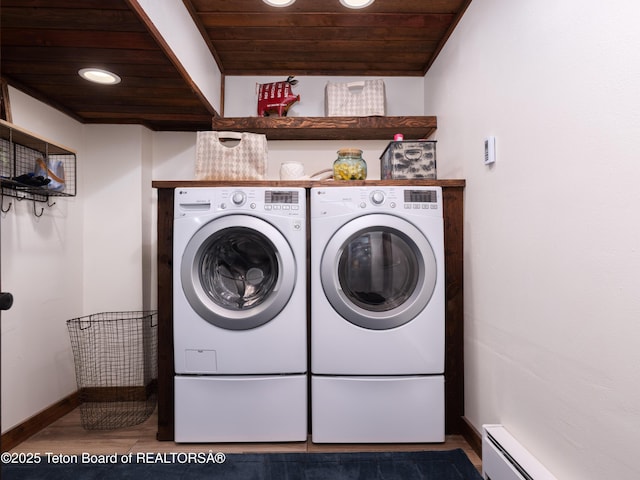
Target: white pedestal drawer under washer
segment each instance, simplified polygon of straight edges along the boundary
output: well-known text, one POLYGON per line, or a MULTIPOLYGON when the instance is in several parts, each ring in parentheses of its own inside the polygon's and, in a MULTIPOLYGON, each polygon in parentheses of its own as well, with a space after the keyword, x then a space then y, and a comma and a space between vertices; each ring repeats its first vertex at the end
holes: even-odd
POLYGON ((441 188, 418 186, 349 186, 311 189, 311 303, 312 441, 321 443, 374 442, 444 442, 444 375, 445 322, 444 273, 444 238, 441 188))
POLYGON ((192 442, 305 441, 307 436, 307 380, 306 196, 303 188, 231 187, 177 188, 175 192, 174 215, 174 264, 173 273, 175 392, 175 442, 192 442))

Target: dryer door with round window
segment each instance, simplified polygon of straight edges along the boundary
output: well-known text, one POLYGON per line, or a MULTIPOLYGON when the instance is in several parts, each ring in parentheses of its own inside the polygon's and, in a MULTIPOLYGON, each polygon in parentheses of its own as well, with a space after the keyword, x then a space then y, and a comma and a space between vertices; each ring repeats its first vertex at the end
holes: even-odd
POLYGON ((360 217, 345 224, 335 233, 325 248, 321 261, 321 279, 324 293, 334 309, 349 322, 367 329, 382 330, 399 327, 415 318, 428 304, 435 288, 438 273, 434 251, 426 236, 411 223, 393 215, 373 214, 360 217))
POLYGON ((247 330, 264 324, 276 317, 289 301, 296 282, 295 258, 291 247, 280 231, 266 221, 247 215, 230 215, 213 220, 201 227, 188 242, 183 255, 180 272, 182 288, 190 305, 205 321, 222 328, 232 330, 247 330))

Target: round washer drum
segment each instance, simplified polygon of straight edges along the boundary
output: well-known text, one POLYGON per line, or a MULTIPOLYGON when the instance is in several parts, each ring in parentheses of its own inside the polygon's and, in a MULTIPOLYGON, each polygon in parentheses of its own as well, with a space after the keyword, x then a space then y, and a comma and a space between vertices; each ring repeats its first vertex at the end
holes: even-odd
POLYGON ((209 323, 228 330, 248 330, 267 323, 281 312, 291 297, 296 281, 296 267, 295 258, 289 243, 279 230, 267 222, 249 215, 228 215, 214 219, 199 229, 187 243, 182 258, 180 275, 182 287, 187 300, 193 309, 209 323))
POLYGON ((372 214, 359 217, 345 224, 331 237, 323 252, 320 268, 322 286, 327 299, 335 310, 348 321, 360 327, 375 330, 385 330, 398 327, 416 318, 429 302, 433 294, 438 273, 434 251, 425 235, 411 223, 396 216, 385 214, 372 214))

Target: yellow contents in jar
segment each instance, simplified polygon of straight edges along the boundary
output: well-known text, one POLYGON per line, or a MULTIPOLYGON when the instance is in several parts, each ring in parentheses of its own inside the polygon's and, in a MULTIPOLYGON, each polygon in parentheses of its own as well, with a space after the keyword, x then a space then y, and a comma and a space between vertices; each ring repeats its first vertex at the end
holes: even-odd
POLYGON ((334 180, 365 180, 367 175, 367 167, 366 163, 362 157, 362 150, 357 149, 347 148, 338 151, 338 159, 334 162, 333 167, 334 180))

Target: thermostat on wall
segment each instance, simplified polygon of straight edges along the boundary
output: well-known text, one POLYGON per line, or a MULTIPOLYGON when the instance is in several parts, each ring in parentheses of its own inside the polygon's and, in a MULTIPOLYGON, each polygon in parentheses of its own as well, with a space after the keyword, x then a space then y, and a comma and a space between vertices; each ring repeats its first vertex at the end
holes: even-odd
POLYGON ((489 136, 484 139, 484 164, 487 165, 492 164, 496 161, 495 154, 495 136, 489 136))

